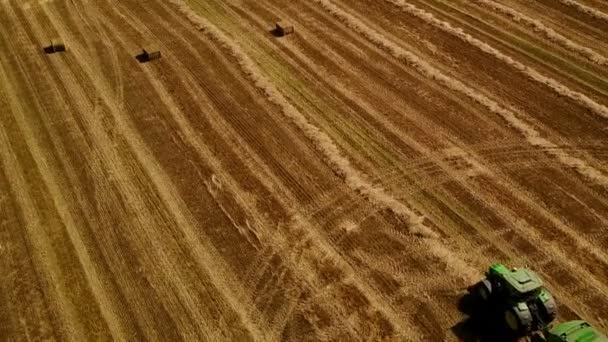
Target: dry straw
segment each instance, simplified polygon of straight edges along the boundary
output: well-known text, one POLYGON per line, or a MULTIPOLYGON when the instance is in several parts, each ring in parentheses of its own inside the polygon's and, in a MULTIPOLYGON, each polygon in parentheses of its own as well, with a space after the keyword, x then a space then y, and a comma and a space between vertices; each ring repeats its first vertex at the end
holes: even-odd
POLYGON ((280 107, 285 116, 292 120, 307 136, 324 155, 336 173, 340 174, 348 185, 363 195, 376 205, 388 208, 408 222, 409 232, 423 238, 433 256, 441 261, 451 270, 467 283, 476 281, 480 275, 476 269, 468 265, 465 261, 442 244, 438 234, 423 224, 423 217, 415 213, 403 204, 392 197, 382 189, 373 186, 362 173, 358 172, 340 152, 338 148, 328 135, 309 122, 306 117, 291 105, 276 88, 263 74, 249 56, 242 50, 240 46, 226 35, 208 20, 198 15, 182 0, 169 0, 176 5, 188 19, 202 31, 206 32, 209 36, 227 49, 237 60, 244 74, 260 89, 265 93, 270 101, 280 107))
MULTIPOLYGON (((513 128, 521 133, 529 143, 542 148, 566 165, 573 168, 582 175, 599 184, 608 187, 608 177, 578 158, 573 157, 558 149, 556 145, 544 138, 529 124, 520 118, 512 111, 501 106, 496 102, 458 80, 447 76, 424 60, 394 43, 376 31, 368 27, 361 21, 338 7, 329 0, 313 0, 344 23, 374 43, 380 46, 396 58, 403 60, 417 70, 420 74, 462 94, 500 116, 513 128)), ((423 16, 430 18, 427 14, 423 16)))
POLYGON ((430 238, 437 238, 438 234, 422 224, 423 217, 417 214, 387 193, 384 189, 373 186, 364 174, 355 169, 347 158, 342 154, 337 146, 327 134, 313 124, 288 101, 264 75, 263 73, 240 46, 206 19, 196 14, 187 4, 179 0, 171 0, 188 18, 194 24, 227 49, 237 60, 242 70, 253 83, 266 94, 268 100, 276 105, 282 110, 283 114, 298 126, 315 145, 318 150, 322 152, 334 171, 344 179, 347 185, 367 198, 374 204, 388 208, 407 222, 411 232, 420 236, 430 238))
POLYGON ((557 0, 560 2, 565 5, 573 7, 580 12, 585 13, 594 17, 594 18, 602 20, 608 22, 608 14, 605 13, 593 8, 575 1, 571 0, 557 0))
POLYGON ((533 28, 535 32, 540 32, 551 41, 572 52, 582 55, 592 62, 600 65, 604 65, 608 63, 608 59, 602 55, 591 49, 576 43, 552 29, 546 26, 541 21, 529 17, 509 7, 505 6, 493 1, 485 0, 475 0, 479 3, 509 17, 515 22, 522 23, 533 28))
POLYGON ((453 35, 488 54, 492 55, 499 60, 514 68, 534 81, 545 85, 561 96, 568 97, 579 104, 588 108, 597 114, 608 119, 608 108, 601 104, 599 104, 584 94, 572 90, 553 79, 543 75, 534 69, 504 54, 488 44, 477 39, 466 33, 460 28, 455 28, 449 23, 436 18, 432 14, 407 3, 403 0, 386 0, 401 8, 406 12, 417 17, 434 26, 448 33, 453 35))

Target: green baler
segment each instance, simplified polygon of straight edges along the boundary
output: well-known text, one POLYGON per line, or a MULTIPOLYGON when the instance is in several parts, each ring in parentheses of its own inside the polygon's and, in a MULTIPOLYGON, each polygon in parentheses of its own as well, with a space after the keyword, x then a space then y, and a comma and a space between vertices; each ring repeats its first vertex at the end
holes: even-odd
POLYGON ((547 342, 608 342, 608 338, 584 321, 580 320, 576 320, 559 324, 545 329, 544 335, 547 342))

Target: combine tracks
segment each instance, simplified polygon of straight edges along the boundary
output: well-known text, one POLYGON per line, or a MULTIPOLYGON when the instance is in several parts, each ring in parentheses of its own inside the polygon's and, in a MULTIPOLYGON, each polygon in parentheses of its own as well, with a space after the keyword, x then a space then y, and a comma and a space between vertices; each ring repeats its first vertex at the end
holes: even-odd
POLYGON ((488 1, 402 0, 258 0, 87 1, 63 0, 24 3, 12 0, 0 3, 0 121, 0 335, 15 339, 290 340, 381 340, 443 341, 464 338, 456 327, 466 319, 457 302, 490 262, 529 264, 539 271, 562 306, 560 319, 583 318, 607 330, 608 278, 608 68, 606 5, 598 0, 488 1), (162 59, 142 64, 134 58, 146 42, 159 43, 162 59), (40 49, 52 36, 61 36, 68 46, 67 53, 44 55, 40 49), (295 24, 296 34, 277 39, 269 31, 279 18, 295 24))

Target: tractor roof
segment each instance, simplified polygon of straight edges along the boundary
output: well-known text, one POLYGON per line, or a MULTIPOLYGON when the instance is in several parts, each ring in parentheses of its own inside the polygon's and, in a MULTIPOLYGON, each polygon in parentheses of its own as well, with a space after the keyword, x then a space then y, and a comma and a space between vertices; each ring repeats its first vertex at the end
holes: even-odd
POLYGON ((500 264, 496 264, 491 266, 491 270, 499 274, 506 282, 509 286, 519 293, 527 293, 535 290, 542 286, 542 280, 537 276, 535 272, 525 268, 509 270, 504 265, 500 264))
POLYGON ((576 320, 559 324, 553 328, 549 329, 548 334, 553 337, 560 338, 561 341, 576 342, 608 342, 608 338, 597 331, 586 322, 581 320, 576 320))

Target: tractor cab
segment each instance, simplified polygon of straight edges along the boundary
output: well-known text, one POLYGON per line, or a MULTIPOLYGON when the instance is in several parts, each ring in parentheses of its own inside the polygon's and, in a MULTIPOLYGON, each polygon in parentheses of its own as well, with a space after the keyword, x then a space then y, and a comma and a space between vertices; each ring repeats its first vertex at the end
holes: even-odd
POLYGON ((510 270, 501 264, 495 264, 490 267, 488 278, 496 277, 502 280, 496 282, 497 285, 506 287, 502 290, 507 292, 511 298, 525 301, 526 299, 536 297, 541 293, 543 286, 542 280, 536 275, 536 273, 526 268, 514 268, 510 270))

